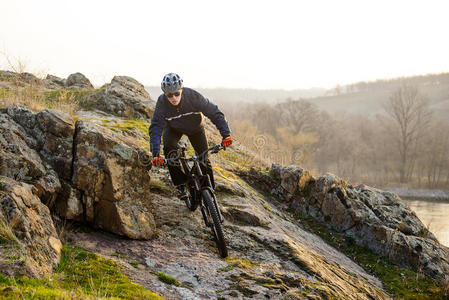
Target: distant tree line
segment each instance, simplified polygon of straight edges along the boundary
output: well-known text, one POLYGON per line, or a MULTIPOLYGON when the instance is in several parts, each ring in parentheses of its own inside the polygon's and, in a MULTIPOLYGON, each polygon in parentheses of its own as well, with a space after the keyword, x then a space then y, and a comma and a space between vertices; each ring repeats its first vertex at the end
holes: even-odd
MULTIPOLYGON (((389 100, 385 105, 383 113, 371 118, 364 115, 351 115, 343 113, 330 114, 319 109, 310 101, 289 99, 283 102, 271 105, 267 104, 242 104, 229 111, 225 111, 235 137, 246 146, 252 149, 268 163, 295 164, 311 170, 318 174, 330 172, 353 182, 366 183, 378 186, 390 186, 404 185, 416 187, 439 188, 449 188, 449 121, 439 120, 433 117, 433 111, 429 108, 428 101, 413 84, 401 84, 391 94, 389 100)), ((449 74, 445 74, 442 79, 449 80, 449 74)))
POLYGON ((410 85, 415 86, 428 85, 432 85, 449 84, 449 73, 442 73, 438 74, 423 75, 408 77, 401 78, 381 79, 374 81, 364 81, 351 84, 343 86, 338 85, 332 90, 333 94, 341 94, 343 91, 347 93, 351 93, 364 91, 385 90, 392 90, 397 88, 405 82, 410 85))

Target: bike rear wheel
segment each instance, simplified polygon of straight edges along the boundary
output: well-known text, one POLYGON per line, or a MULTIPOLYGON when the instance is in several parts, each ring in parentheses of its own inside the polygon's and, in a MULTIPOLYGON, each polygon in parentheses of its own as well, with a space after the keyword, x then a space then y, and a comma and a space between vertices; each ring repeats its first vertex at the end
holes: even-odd
POLYGON ((224 258, 227 257, 228 253, 226 244, 220 220, 218 213, 216 209, 215 201, 209 190, 203 190, 202 193, 205 202, 207 206, 208 213, 209 213, 212 220, 211 224, 212 230, 220 256, 224 258))

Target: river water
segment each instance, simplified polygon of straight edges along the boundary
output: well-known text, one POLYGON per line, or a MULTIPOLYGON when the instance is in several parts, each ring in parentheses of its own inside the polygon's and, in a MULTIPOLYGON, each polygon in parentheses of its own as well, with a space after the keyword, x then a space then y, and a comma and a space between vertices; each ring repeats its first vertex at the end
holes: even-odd
POLYGON ((421 200, 403 198, 402 199, 417 215, 426 227, 436 236, 440 243, 444 245, 449 247, 449 202, 442 200, 421 200))

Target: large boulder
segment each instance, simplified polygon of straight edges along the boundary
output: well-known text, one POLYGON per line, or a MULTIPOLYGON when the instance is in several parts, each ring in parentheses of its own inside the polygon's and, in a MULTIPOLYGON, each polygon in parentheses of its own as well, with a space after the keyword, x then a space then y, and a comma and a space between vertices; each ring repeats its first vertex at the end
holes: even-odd
POLYGON ((150 179, 146 169, 140 160, 139 153, 142 153, 140 147, 120 134, 103 127, 77 120, 76 131, 72 183, 75 188, 81 191, 81 195, 86 221, 96 226, 118 234, 137 239, 149 239, 155 234, 155 223, 152 213, 150 187, 150 179))
POLYGON ((46 277, 52 274, 52 270, 59 262, 62 245, 59 239, 52 221, 48 207, 43 204, 35 193, 36 189, 31 185, 22 182, 18 182, 8 177, 0 176, 0 216, 5 219, 7 225, 17 239, 15 247, 15 257, 8 260, 4 260, 0 258, 1 272, 9 275, 13 275, 18 272, 33 277, 46 277))
POLYGON ((48 73, 44 81, 44 82, 47 88, 52 89, 61 89, 65 87, 65 82, 66 80, 56 76, 49 74, 48 73))
POLYGON ((93 85, 91 83, 88 78, 87 78, 82 74, 78 72, 70 75, 69 76, 65 81, 64 83, 66 88, 73 89, 77 89, 90 90, 94 89, 93 85))
POLYGON ((73 137, 75 133, 74 121, 70 116, 63 112, 55 110, 50 110, 46 109, 36 114, 25 108, 15 106, 7 108, 7 113, 16 123, 20 124, 27 134, 33 138, 27 140, 28 145, 32 148, 36 150, 45 161, 47 163, 52 166, 59 176, 63 179, 70 180, 71 176, 73 137))
POLYGON ((303 190, 306 185, 311 179, 311 174, 306 170, 301 169, 303 168, 298 168, 294 166, 290 166, 283 168, 280 172, 280 186, 286 191, 288 196, 291 196, 299 190, 303 190))
POLYGON ((18 124, 7 114, 0 114, 0 175, 9 177, 19 181, 29 181, 36 180, 46 174, 46 170, 40 157, 36 151, 29 146, 30 145, 36 144, 36 141, 27 134, 23 127, 18 124))
POLYGON ((150 99, 150 97, 143 85, 133 78, 126 76, 115 76, 112 80, 110 84, 108 84, 98 92, 91 95, 81 101, 81 106, 85 109, 96 109, 119 116, 126 117, 151 118, 156 103, 150 99))
POLYGON ((58 163, 58 152, 54 149, 54 156, 47 158, 47 163, 39 154, 39 142, 32 134, 38 132, 41 134, 36 136, 44 136, 41 131, 34 131, 30 129, 32 127, 23 127, 14 121, 13 117, 26 126, 33 126, 36 117, 29 110, 18 107, 11 107, 7 109, 7 113, 0 114, 0 175, 8 177, 18 181, 27 182, 34 185, 35 189, 35 193, 41 200, 45 204, 51 208, 56 200, 57 195, 61 189, 61 185, 58 174, 51 168, 51 164, 58 163))
MULTIPOLYGON (((366 247, 400 265, 422 271, 433 278, 445 278, 449 272, 449 248, 439 244, 433 233, 429 232, 413 211, 400 201, 397 195, 363 185, 355 187, 349 185, 343 180, 332 174, 326 174, 316 179, 310 176, 304 176, 304 171, 299 168, 296 173, 290 167, 280 171, 283 175, 289 174, 289 182, 297 182, 294 189, 290 183, 284 192, 285 198, 290 201, 290 207, 296 211, 310 215, 331 227, 346 233, 346 235, 354 239, 357 244, 366 247)), ((282 175, 281 185, 286 179, 282 175)))
POLYGON ((44 204, 64 218, 86 222, 118 234, 125 235, 131 238, 145 239, 153 236, 155 228, 150 201, 149 177, 145 166, 140 161, 139 153, 146 152, 129 137, 92 123, 78 122, 75 130, 72 118, 59 111, 45 110, 35 114, 27 109, 15 106, 5 109, 0 115, 0 175, 27 182, 34 185, 35 193, 44 204))

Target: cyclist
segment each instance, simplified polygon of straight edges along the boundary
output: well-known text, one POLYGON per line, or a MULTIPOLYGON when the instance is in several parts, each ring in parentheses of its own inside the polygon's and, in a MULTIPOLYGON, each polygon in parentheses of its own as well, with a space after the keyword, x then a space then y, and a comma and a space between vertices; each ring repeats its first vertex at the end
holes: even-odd
MULTIPOLYGON (((180 76, 174 73, 170 73, 165 75, 161 83, 161 88, 163 92, 158 98, 149 128, 150 144, 150 149, 153 157, 152 161, 154 165, 159 166, 163 165, 164 161, 160 154, 161 136, 163 140, 163 149, 165 157, 178 157, 178 142, 184 134, 187 135, 196 153, 199 154, 207 150, 208 146, 204 128, 204 121, 203 114, 210 119, 220 132, 223 146, 227 147, 232 144, 232 139, 228 125, 224 115, 217 106, 204 97, 199 92, 183 86, 183 81, 180 76)), ((169 172, 173 183, 176 187, 177 193, 179 199, 184 199, 187 195, 185 183, 187 179, 179 164, 168 164, 169 172)), ((213 187, 215 187, 212 168, 210 161, 207 156, 201 163, 202 172, 209 175, 213 187)))

